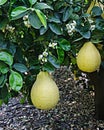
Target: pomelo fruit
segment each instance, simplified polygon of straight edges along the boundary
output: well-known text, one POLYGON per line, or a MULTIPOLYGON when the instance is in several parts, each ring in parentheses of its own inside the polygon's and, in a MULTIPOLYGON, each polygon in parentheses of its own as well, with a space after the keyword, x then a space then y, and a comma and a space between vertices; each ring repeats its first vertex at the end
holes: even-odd
POLYGON ((51 108, 55 107, 59 100, 59 90, 56 84, 49 73, 47 72, 41 71, 37 76, 36 80, 32 87, 31 92, 31 100, 34 106, 39 109, 46 110, 53 109, 51 108))
POLYGON ((82 47, 79 52, 77 56, 77 64, 80 70, 84 71, 85 72, 93 72, 97 70, 98 69, 99 69, 101 62, 101 57, 99 52, 95 46, 92 42, 86 42, 82 47))

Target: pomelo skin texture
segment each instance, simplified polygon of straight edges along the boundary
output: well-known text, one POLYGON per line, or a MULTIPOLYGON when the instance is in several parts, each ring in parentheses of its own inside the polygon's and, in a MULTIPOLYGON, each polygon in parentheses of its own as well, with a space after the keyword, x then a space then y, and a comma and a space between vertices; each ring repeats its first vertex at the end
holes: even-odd
POLYGON ((98 69, 99 69, 101 62, 101 57, 99 52, 95 46, 92 42, 86 42, 82 47, 79 52, 77 56, 77 64, 80 70, 84 71, 85 72, 93 72, 97 70, 98 69))
POLYGON ((34 106, 39 109, 46 110, 53 109, 51 108, 55 107, 59 100, 59 90, 56 84, 53 80, 51 76, 48 72, 41 71, 37 76, 36 80, 32 87, 31 92, 31 100, 34 106))

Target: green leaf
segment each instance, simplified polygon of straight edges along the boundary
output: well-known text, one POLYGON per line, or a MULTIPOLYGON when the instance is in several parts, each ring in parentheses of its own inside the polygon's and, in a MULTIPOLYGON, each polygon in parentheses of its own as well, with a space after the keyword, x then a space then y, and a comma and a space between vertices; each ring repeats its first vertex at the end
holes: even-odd
POLYGON ((76 30, 78 32, 83 36, 83 38, 89 39, 91 36, 90 28, 91 26, 88 21, 82 21, 82 19, 81 19, 77 21, 76 30))
POLYGON ((78 14, 74 13, 70 16, 70 19, 72 19, 76 21, 77 20, 80 18, 78 14))
POLYGON ((13 66, 16 70, 22 73, 29 71, 28 70, 28 68, 23 64, 19 63, 15 63, 13 66))
POLYGON ((60 68, 60 64, 58 60, 55 56, 51 55, 48 56, 48 61, 56 68, 60 68))
POLYGON ((55 23, 50 23, 49 26, 52 32, 53 32, 58 35, 62 35, 63 33, 63 32, 60 25, 59 25, 55 23))
POLYGON ((5 84, 7 80, 7 75, 0 75, 0 88, 4 87, 5 84))
POLYGON ((27 99, 25 95, 23 95, 25 96, 21 98, 20 101, 21 104, 24 104, 26 100, 27 99))
POLYGON ((48 20, 50 21, 48 22, 60 23, 61 23, 60 18, 59 17, 51 16, 48 20))
POLYGON ((12 10, 11 15, 11 16, 13 19, 17 19, 23 17, 26 13, 28 9, 27 7, 23 6, 20 6, 16 7, 16 8, 12 10))
POLYGON ((71 8, 66 8, 66 9, 63 14, 63 21, 66 22, 72 14, 73 13, 73 9, 71 8))
POLYGON ((2 62, 0 62, 0 71, 2 74, 6 74, 9 70, 8 66, 4 63, 2 62))
POLYGON ((0 75, 0 87, 1 89, 1 84, 2 84, 5 78, 5 76, 4 75, 0 75))
POLYGON ((53 10, 53 8, 45 3, 42 2, 40 3, 37 2, 34 6, 35 9, 39 9, 40 10, 45 9, 49 9, 53 10))
POLYGON ((53 65, 48 62, 44 64, 43 69, 44 71, 53 72, 55 69, 53 65))
POLYGON ((29 21, 32 27, 36 29, 40 29, 40 28, 42 25, 38 17, 35 12, 31 12, 29 15, 29 21))
POLYGON ((36 0, 29 0, 30 4, 33 5, 38 1, 36 0))
POLYGON ((4 101, 0 99, 0 108, 2 106, 3 102, 4 101))
POLYGON ((58 60, 60 63, 61 64, 64 60, 64 52, 62 48, 58 47, 57 48, 58 60))
POLYGON ((13 59, 12 55, 9 54, 9 53, 2 51, 0 53, 0 60, 3 61, 10 66, 13 64, 13 59))
POLYGON ((0 22, 0 28, 1 30, 5 28, 7 26, 8 22, 9 22, 7 18, 3 19, 1 19, 0 22))
POLYGON ((46 29, 47 27, 47 22, 46 17, 43 12, 37 9, 35 9, 35 11, 41 22, 46 29))
POLYGON ((74 12, 78 13, 81 9, 81 7, 80 6, 76 6, 74 9, 74 12))
POLYGON ((80 32, 80 33, 84 38, 89 39, 91 36, 91 32, 89 31, 85 32, 80 32))
MULTIPOLYGON (((104 35, 104 19, 96 19, 95 22, 96 29, 102 31, 104 35)), ((98 31, 98 33, 99 33, 99 32, 98 31)))
POLYGON ((23 82, 22 76, 17 72, 13 71, 11 71, 11 73, 9 77, 9 84, 11 88, 12 89, 16 91, 18 91, 22 88, 23 82))
POLYGON ((7 86, 3 86, 5 87, 0 88, 0 99, 4 99, 3 100, 7 98, 8 96, 8 90, 7 86))
POLYGON ((76 63, 76 58, 72 56, 70 56, 71 60, 71 62, 74 66, 76 63))
POLYGON ((40 30, 40 35, 46 34, 44 33, 49 29, 47 28, 41 27, 40 30))
POLYGON ((65 39, 61 39, 59 42, 60 47, 64 50, 67 51, 69 51, 71 48, 70 42, 65 39))
POLYGON ((0 0, 0 5, 2 5, 6 3, 8 1, 6 0, 0 0))
POLYGON ((100 16, 103 12, 101 8, 97 6, 96 6, 94 7, 93 7, 92 11, 92 15, 95 16, 100 16))

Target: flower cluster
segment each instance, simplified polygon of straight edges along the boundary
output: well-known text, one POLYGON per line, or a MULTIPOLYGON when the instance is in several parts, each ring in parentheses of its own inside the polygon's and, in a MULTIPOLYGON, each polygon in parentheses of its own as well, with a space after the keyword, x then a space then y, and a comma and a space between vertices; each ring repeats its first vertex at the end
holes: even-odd
POLYGON ((38 59, 40 62, 42 64, 48 61, 47 60, 48 53, 46 49, 43 53, 38 56, 38 59))
POLYGON ((4 27, 6 28, 1 31, 5 32, 7 30, 8 31, 12 33, 13 33, 15 29, 16 28, 10 25, 8 23, 6 27, 4 27))
POLYGON ((50 41, 49 46, 50 47, 54 49, 58 48, 57 47, 57 42, 53 42, 51 43, 50 41))
POLYGON ((28 15, 26 15, 23 17, 24 25, 28 28, 32 27, 31 26, 31 25, 28 19, 28 15))
POLYGON ((76 22, 77 21, 73 20, 72 23, 70 23, 66 24, 66 26, 68 33, 70 36, 74 34, 72 33, 75 32, 76 22))

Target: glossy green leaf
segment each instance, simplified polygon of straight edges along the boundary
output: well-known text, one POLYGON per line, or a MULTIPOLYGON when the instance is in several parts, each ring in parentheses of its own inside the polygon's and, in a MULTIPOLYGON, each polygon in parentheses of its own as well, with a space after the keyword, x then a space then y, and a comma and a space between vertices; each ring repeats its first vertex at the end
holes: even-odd
POLYGON ((67 51, 69 51, 71 48, 70 42, 65 39, 61 39, 59 42, 60 47, 64 50, 67 51))
POLYGON ((46 29, 47 27, 47 22, 46 17, 43 12, 37 9, 35 9, 35 11, 41 22, 46 29))
POLYGON ((57 58, 53 55, 49 55, 48 57, 48 61, 56 68, 60 68, 60 64, 57 58))
POLYGON ((15 63, 13 66, 16 70, 22 73, 29 71, 28 70, 28 68, 23 64, 19 63, 15 63))
POLYGON ((41 29, 39 28, 43 25, 42 24, 35 12, 31 12, 29 15, 29 21, 32 27, 36 29, 41 29))
MULTIPOLYGON (((101 34, 103 32, 104 35, 104 19, 96 19, 95 24, 97 25, 95 25, 97 30, 100 30, 101 34)), ((99 32, 97 33, 101 35, 99 32)), ((96 35, 95 34, 95 36, 96 36, 96 35)))
POLYGON ((70 19, 72 19, 76 21, 80 18, 78 14, 77 13, 73 13, 70 17, 70 19))
POLYGON ((57 47, 58 60, 60 63, 61 64, 63 62, 64 58, 64 52, 62 48, 61 47, 57 47))
POLYGON ((22 88, 23 84, 23 80, 21 75, 17 72, 13 71, 11 71, 11 73, 9 77, 9 84, 11 88, 12 89, 16 91, 18 91, 22 88))
POLYGON ((1 89, 1 84, 2 84, 5 78, 5 76, 4 75, 0 75, 0 87, 1 89))
POLYGON ((50 72, 53 72, 55 69, 53 65, 48 62, 43 65, 43 70, 50 72))
POLYGON ((66 8, 66 9, 63 14, 63 21, 66 22, 72 14, 73 13, 73 9, 71 8, 66 8))
POLYGON ((6 52, 2 51, 0 53, 0 60, 3 61, 10 66, 13 64, 13 56, 6 52))
POLYGON ((2 74, 6 74, 9 70, 8 66, 4 63, 2 62, 0 62, 0 71, 2 74))
POLYGON ((49 29, 47 28, 41 27, 40 30, 40 35, 46 34, 44 33, 49 29))
POLYGON ((38 1, 36 0, 29 0, 30 4, 33 5, 38 1))
POLYGON ((83 36, 83 38, 89 39, 91 37, 91 33, 90 30, 91 26, 88 21, 83 21, 85 20, 81 19, 77 21, 76 30, 78 32, 83 36))
POLYGON ((0 0, 0 5, 2 5, 6 3, 8 1, 6 0, 0 0))
POLYGON ((20 6, 16 7, 16 8, 12 10, 11 15, 11 16, 13 19, 17 19, 23 17, 27 11, 29 9, 27 7, 23 6, 20 6))
POLYGON ((91 32, 89 31, 85 32, 80 32, 80 33, 84 38, 89 39, 91 36, 91 32))
POLYGON ((52 32, 53 32, 58 35, 62 35, 63 33, 62 29, 60 28, 62 27, 55 23, 50 23, 49 26, 52 32))
POLYGON ((96 6, 94 7, 93 7, 92 11, 92 15, 95 16, 100 16, 103 12, 101 8, 97 6, 96 6))
POLYGON ((58 17, 52 16, 49 18, 49 22, 60 23, 61 23, 60 18, 58 17))
POLYGON ((0 88, 4 87, 5 84, 7 80, 7 75, 6 75, 2 74, 4 75, 0 75, 0 88))
POLYGON ((49 9, 53 10, 53 8, 45 3, 41 2, 42 3, 37 2, 34 6, 35 9, 39 9, 40 10, 45 9, 49 9))

